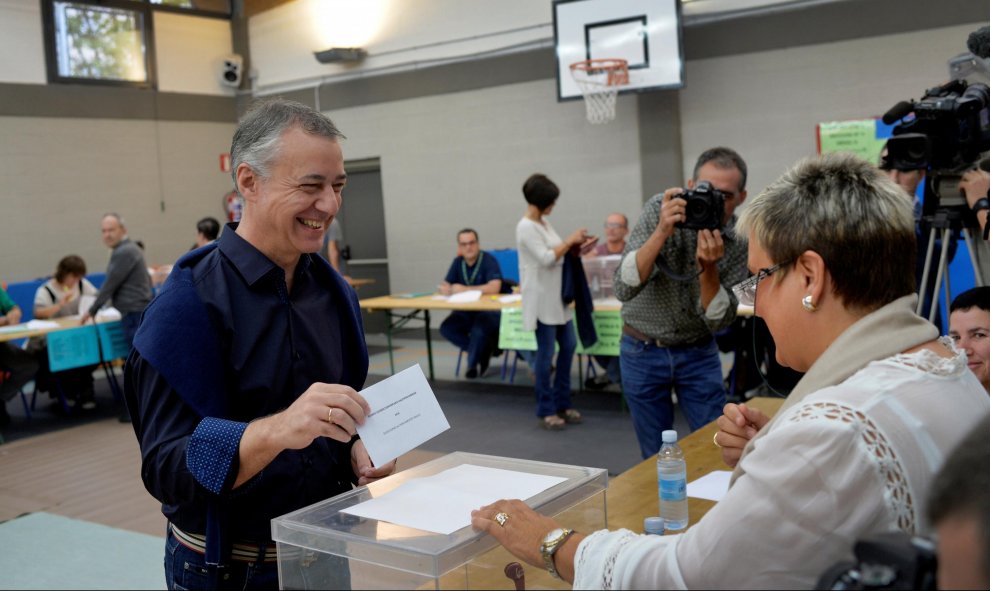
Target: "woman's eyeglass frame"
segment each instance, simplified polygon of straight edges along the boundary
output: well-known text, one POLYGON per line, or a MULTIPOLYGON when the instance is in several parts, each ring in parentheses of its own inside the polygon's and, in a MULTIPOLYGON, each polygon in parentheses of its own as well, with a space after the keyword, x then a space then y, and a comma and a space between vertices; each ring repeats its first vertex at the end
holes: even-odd
POLYGON ((767 268, 759 269, 756 274, 740 282, 731 288, 736 296, 740 304, 748 306, 755 306, 757 290, 759 283, 764 279, 770 276, 782 268, 790 266, 793 261, 789 261, 785 263, 779 263, 767 268))

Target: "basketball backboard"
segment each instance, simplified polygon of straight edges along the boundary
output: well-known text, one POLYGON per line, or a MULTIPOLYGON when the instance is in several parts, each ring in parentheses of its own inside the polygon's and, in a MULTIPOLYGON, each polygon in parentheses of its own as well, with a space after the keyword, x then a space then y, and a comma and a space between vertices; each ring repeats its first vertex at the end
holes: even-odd
POLYGON ((582 98, 582 91, 571 77, 570 64, 584 60, 612 58, 626 59, 629 69, 629 84, 620 88, 620 93, 683 87, 683 60, 680 23, 681 9, 680 0, 553 0, 555 45, 557 62, 558 100, 562 101, 582 98))

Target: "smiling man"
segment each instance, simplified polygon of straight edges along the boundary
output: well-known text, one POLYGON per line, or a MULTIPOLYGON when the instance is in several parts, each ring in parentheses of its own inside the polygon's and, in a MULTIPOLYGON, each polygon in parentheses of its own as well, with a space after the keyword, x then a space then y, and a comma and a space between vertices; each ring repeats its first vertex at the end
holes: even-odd
MULTIPOLYGON (((338 129, 325 115, 296 102, 274 100, 256 105, 239 124, 231 146, 233 178, 245 204, 240 224, 231 224, 218 240, 179 259, 161 293, 146 312, 126 368, 126 398, 142 453, 142 476, 147 490, 160 501, 168 522, 165 567, 168 588, 278 588, 279 582, 269 520, 392 473, 395 462, 375 468, 355 431, 370 409, 358 392, 367 376, 368 360, 356 294, 318 253, 328 226, 339 209, 346 179, 338 129)), ((293 570, 304 573, 310 587, 348 588, 347 568, 326 554, 293 570)), ((286 580, 285 587, 302 587, 303 581, 286 580)))
POLYGON ((990 392, 990 287, 978 287, 966 291, 955 297, 950 306, 949 334, 958 348, 963 350, 967 355, 968 366, 988 392, 990 392))

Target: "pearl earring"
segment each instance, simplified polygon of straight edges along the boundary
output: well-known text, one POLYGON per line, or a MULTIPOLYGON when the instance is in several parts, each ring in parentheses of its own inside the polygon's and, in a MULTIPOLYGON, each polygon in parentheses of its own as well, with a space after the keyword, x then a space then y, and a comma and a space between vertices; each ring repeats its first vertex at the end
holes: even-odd
POLYGON ((810 312, 813 312, 817 310, 817 307, 813 304, 812 300, 812 296, 810 294, 805 296, 802 300, 802 305, 804 309, 810 312))

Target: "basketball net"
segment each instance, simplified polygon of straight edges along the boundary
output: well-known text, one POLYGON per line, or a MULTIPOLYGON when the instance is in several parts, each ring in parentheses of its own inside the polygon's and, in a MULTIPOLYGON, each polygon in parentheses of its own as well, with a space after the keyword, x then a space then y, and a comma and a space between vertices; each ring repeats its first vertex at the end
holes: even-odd
POLYGON ((570 69, 572 77, 584 96, 587 120, 593 124, 607 123, 615 118, 615 112, 616 100, 619 87, 629 84, 628 64, 626 60, 620 59, 594 59, 574 63, 570 65, 570 69))

